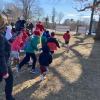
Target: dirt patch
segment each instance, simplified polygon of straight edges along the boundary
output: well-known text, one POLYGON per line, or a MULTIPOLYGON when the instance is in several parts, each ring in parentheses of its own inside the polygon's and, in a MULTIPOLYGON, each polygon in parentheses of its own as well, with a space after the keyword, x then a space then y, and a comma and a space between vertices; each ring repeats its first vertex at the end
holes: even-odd
MULTIPOLYGON (((30 72, 31 68, 28 68, 27 65, 23 66, 19 75, 16 72, 15 66, 11 66, 13 71, 14 77, 14 84, 13 92, 14 98, 18 99, 19 100, 99 100, 100 96, 100 43, 99 41, 95 42, 92 38, 92 37, 82 35, 78 36, 71 34, 70 46, 70 50, 68 54, 67 52, 67 49, 62 36, 63 36, 63 34, 57 33, 56 37, 58 40, 60 44, 61 48, 56 51, 55 52, 53 63, 50 65, 49 70, 49 74, 46 75, 47 79, 43 81, 41 81, 40 77, 40 73, 39 74, 30 74, 30 72), (15 77, 18 75, 20 77, 15 77)), ((0 82, 0 100, 5 100, 4 87, 5 83, 4 80, 1 84, 0 82)), ((36 70, 37 70, 40 72, 38 60, 37 62, 36 66, 36 70)), ((21 53, 20 56, 20 60, 24 57, 24 53, 21 53)), ((37 59, 40 53, 36 51, 37 59)))

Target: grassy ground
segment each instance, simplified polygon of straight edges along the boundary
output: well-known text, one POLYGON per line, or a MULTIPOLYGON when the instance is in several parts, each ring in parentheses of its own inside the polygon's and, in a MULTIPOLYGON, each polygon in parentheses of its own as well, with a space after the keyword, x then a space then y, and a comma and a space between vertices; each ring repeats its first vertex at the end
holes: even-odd
MULTIPOLYGON (((100 42, 98 41, 95 42, 92 38, 92 36, 85 36, 83 35, 77 36, 73 34, 71 34, 70 46, 70 50, 68 54, 67 51, 66 46, 62 37, 64 35, 60 33, 57 33, 56 36, 60 44, 61 48, 56 51, 55 52, 53 63, 50 65, 49 70, 49 74, 47 75, 47 79, 43 81, 40 80, 40 74, 30 74, 30 72, 29 72, 31 68, 26 67, 28 66, 23 66, 23 67, 20 72, 19 77, 15 77, 16 76, 18 75, 16 72, 15 66, 11 66, 13 71, 14 77, 14 84, 13 92, 14 98, 18 99, 19 100, 100 100, 99 97, 100 99, 100 42)), ((5 100, 4 89, 5 82, 3 81, 4 82, 0 83, 0 100, 5 100)), ((39 64, 37 61, 36 68, 36 69, 40 71, 39 68, 39 64)), ((21 53, 20 55, 20 59, 22 59, 24 54, 25 53, 21 53)), ((37 59, 40 53, 36 51, 36 53, 37 59)))

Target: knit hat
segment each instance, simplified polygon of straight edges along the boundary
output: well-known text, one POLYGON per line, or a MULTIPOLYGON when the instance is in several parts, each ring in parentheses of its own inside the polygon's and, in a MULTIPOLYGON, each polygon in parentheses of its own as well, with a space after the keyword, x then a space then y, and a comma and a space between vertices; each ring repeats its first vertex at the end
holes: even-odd
POLYGON ((7 18, 2 14, 0 14, 0 30, 3 26, 4 28, 4 25, 8 23, 7 18))
POLYGON ((34 32, 34 36, 41 37, 40 31, 36 30, 34 32))
POLYGON ((41 24, 41 21, 37 22, 41 24))
POLYGON ((20 19, 20 17, 17 18, 20 19))

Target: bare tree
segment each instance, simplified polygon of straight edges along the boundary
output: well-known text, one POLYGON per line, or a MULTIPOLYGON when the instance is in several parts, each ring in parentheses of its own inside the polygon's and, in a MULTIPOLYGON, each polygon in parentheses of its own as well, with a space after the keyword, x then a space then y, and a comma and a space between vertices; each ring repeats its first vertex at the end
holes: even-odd
POLYGON ((0 0, 0 13, 2 13, 3 7, 3 0, 0 0))
POLYGON ((29 21, 31 18, 32 20, 34 10, 33 10, 35 6, 35 0, 15 0, 18 5, 19 3, 21 10, 22 8, 22 16, 24 20, 29 21))
POLYGON ((38 22, 40 18, 44 15, 45 15, 44 9, 38 6, 36 6, 35 9, 35 17, 38 18, 38 22))
POLYGON ((12 12, 10 12, 10 16, 12 16, 16 21, 17 19, 17 18, 22 16, 22 9, 21 9, 12 3, 4 3, 4 8, 5 10, 8 9, 12 12))
POLYGON ((64 16, 64 15, 61 11, 58 15, 58 19, 59 25, 61 21, 64 16))

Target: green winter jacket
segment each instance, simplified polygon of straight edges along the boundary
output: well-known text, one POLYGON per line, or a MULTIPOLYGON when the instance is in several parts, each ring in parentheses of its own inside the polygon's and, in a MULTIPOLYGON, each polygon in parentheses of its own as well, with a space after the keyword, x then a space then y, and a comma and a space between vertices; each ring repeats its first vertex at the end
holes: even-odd
POLYGON ((42 47, 46 44, 47 40, 46 36, 42 36, 41 41, 42 39, 42 47))
POLYGON ((36 36, 34 36, 33 40, 32 38, 25 50, 25 52, 30 53, 35 53, 35 51, 34 50, 38 51, 39 50, 38 47, 37 48, 39 38, 36 36))

